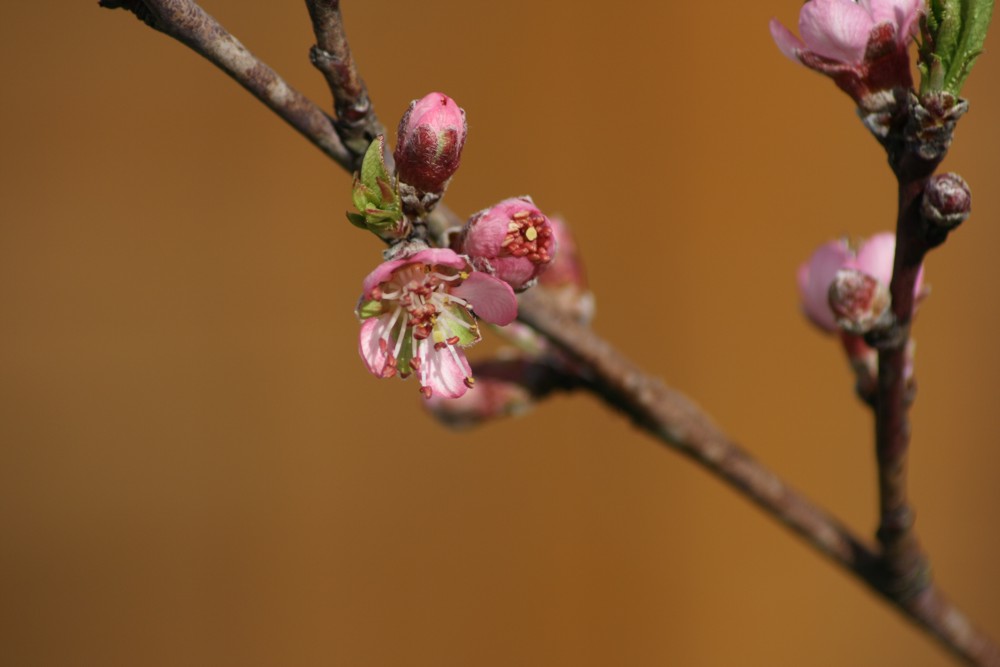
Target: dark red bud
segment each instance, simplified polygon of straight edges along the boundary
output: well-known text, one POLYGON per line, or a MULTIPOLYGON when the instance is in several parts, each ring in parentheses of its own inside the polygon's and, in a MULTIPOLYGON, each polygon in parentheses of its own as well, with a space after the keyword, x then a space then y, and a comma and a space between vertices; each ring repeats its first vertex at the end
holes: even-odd
POLYGON ((922 213, 927 220, 933 224, 950 230, 956 227, 967 219, 971 210, 971 193, 968 185, 963 178, 954 173, 946 173, 933 176, 929 180, 924 192, 922 204, 922 213))

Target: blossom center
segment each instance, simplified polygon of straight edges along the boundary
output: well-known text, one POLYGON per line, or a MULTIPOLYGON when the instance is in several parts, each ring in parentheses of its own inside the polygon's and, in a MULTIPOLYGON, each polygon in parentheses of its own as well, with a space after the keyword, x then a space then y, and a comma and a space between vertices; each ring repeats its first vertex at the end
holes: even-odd
MULTIPOLYGON (((382 377, 391 377, 397 374, 405 378, 414 372, 420 380, 421 392, 428 398, 431 394, 428 364, 434 361, 435 355, 449 355, 458 367, 467 367, 458 349, 479 339, 478 328, 469 303, 450 292, 468 277, 468 273, 451 268, 421 264, 410 264, 395 271, 390 278, 373 289, 370 296, 381 305, 381 319, 384 323, 379 335, 378 347, 385 356, 385 362, 381 372, 382 377)), ((463 381, 470 388, 474 381, 470 375, 463 381)))
POLYGON ((553 243, 552 230, 546 217, 542 213, 523 210, 514 214, 509 221, 507 233, 501 244, 502 251, 508 255, 519 258, 524 257, 536 264, 544 264, 550 262, 553 243))

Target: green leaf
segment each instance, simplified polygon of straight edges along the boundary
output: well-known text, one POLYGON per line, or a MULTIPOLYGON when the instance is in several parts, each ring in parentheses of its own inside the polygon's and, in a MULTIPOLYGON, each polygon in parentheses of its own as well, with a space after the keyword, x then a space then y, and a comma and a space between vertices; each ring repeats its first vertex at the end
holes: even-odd
POLYGON ((366 208, 371 200, 371 196, 370 190, 359 181, 360 180, 355 179, 352 192, 352 199, 355 207, 360 211, 366 208))
POLYGON ((924 20, 924 42, 920 48, 921 94, 944 91, 957 96, 977 57, 981 54, 992 12, 994 0, 930 0, 928 10, 924 20))
POLYGON ((352 201, 361 214, 348 214, 348 219, 357 226, 366 228, 377 234, 397 231, 403 218, 401 201, 395 186, 395 181, 385 165, 384 156, 385 145, 384 136, 380 136, 370 143, 363 159, 360 173, 355 175, 352 192, 352 201))
POLYGON ((957 96, 976 59, 982 52, 993 9, 993 0, 965 0, 963 4, 962 21, 962 31, 956 48, 955 57, 949 66, 944 83, 944 90, 957 96))
POLYGON ((374 192, 379 192, 378 180, 390 181, 391 177, 385 165, 384 158, 384 135, 379 135, 376 139, 371 142, 364 156, 361 169, 360 178, 362 183, 374 192))
POLYGON ((962 26, 962 3, 968 0, 936 0, 931 4, 939 6, 936 15, 938 27, 934 36, 935 54, 941 61, 946 71, 954 59, 962 26))

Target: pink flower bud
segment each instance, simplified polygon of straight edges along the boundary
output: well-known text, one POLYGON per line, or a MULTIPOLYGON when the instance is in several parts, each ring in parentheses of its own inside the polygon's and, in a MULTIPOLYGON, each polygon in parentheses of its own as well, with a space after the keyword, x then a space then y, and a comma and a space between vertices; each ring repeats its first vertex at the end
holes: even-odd
POLYGON ((962 177, 954 173, 946 173, 932 176, 929 180, 925 189, 922 202, 922 214, 930 222, 935 225, 950 230, 956 227, 967 219, 971 210, 971 193, 968 185, 962 177))
POLYGON ((465 113, 451 98, 441 93, 434 92, 412 102, 400 122, 398 130, 397 144, 394 155, 399 183, 412 187, 419 195, 427 193, 440 197, 458 167, 467 132, 465 113))
MULTIPOLYGON (((818 248, 806 263, 800 266, 798 273, 798 284, 804 312, 814 324, 825 331, 832 332, 838 329, 838 322, 829 302, 829 291, 841 269, 855 269, 871 278, 887 290, 892 279, 895 250, 895 235, 889 231, 874 235, 863 242, 856 253, 844 239, 829 242, 818 248)), ((923 294, 923 269, 921 268, 916 281, 914 290, 918 300, 923 294)))
POLYGON ((912 83, 907 48, 916 31, 920 15, 925 11, 924 0, 809 0, 802 6, 799 16, 799 38, 773 18, 770 23, 771 34, 780 50, 788 57, 830 77, 861 106, 871 111, 881 97, 875 93, 895 89, 909 89, 912 83))
POLYGON ((829 289, 829 304, 840 328, 852 334, 863 335, 877 327, 887 314, 891 300, 887 286, 871 276, 856 269, 848 268, 838 270, 829 289))
POLYGON ((546 269, 553 258, 556 248, 555 235, 550 221, 542 214, 529 197, 519 197, 505 200, 494 206, 474 214, 467 222, 460 240, 462 252, 469 256, 475 268, 505 281, 516 291, 522 291, 532 286, 539 275, 546 269))

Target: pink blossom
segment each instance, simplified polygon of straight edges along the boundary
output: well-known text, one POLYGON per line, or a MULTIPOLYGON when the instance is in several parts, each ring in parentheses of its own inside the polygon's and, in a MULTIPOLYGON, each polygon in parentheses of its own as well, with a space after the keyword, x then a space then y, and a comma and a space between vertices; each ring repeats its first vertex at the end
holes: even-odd
POLYGON ((555 236, 550 222, 534 204, 530 197, 517 197, 505 200, 488 209, 477 212, 467 222, 460 240, 462 251, 468 255, 476 269, 493 275, 509 284, 514 290, 521 291, 532 286, 537 278, 547 267, 552 260, 556 249, 555 236))
POLYGON ((467 125, 464 111, 449 96, 435 92, 412 102, 399 124, 397 145, 394 155, 399 180, 423 193, 441 193, 459 166, 461 154, 467 135, 467 125))
POLYGON ((439 396, 453 399, 464 394, 474 383, 470 367, 462 348, 481 340, 476 317, 498 325, 508 324, 515 318, 517 310, 516 298, 507 284, 486 274, 473 271, 467 259, 448 249, 427 249, 405 258, 384 262, 365 278, 357 313, 363 321, 359 342, 359 351, 370 372, 379 377, 417 375, 424 397, 439 396))
MULTIPOLYGON (((830 288, 841 269, 853 269, 873 278, 883 289, 887 289, 892 278, 895 249, 895 235, 890 232, 883 232, 874 235, 854 249, 843 239, 832 241, 820 246, 798 270, 798 286, 804 312, 814 324, 825 331, 832 332, 838 329, 837 320, 830 306, 830 288)), ((923 292, 923 268, 920 269, 915 286, 915 294, 919 298, 923 292)))
POLYGON ((912 85, 907 47, 916 30, 919 18, 924 10, 924 0, 810 0, 802 6, 799 16, 800 39, 775 19, 770 20, 770 32, 779 49, 789 58, 832 77, 838 85, 860 103, 873 92, 900 87, 908 88, 912 85))

